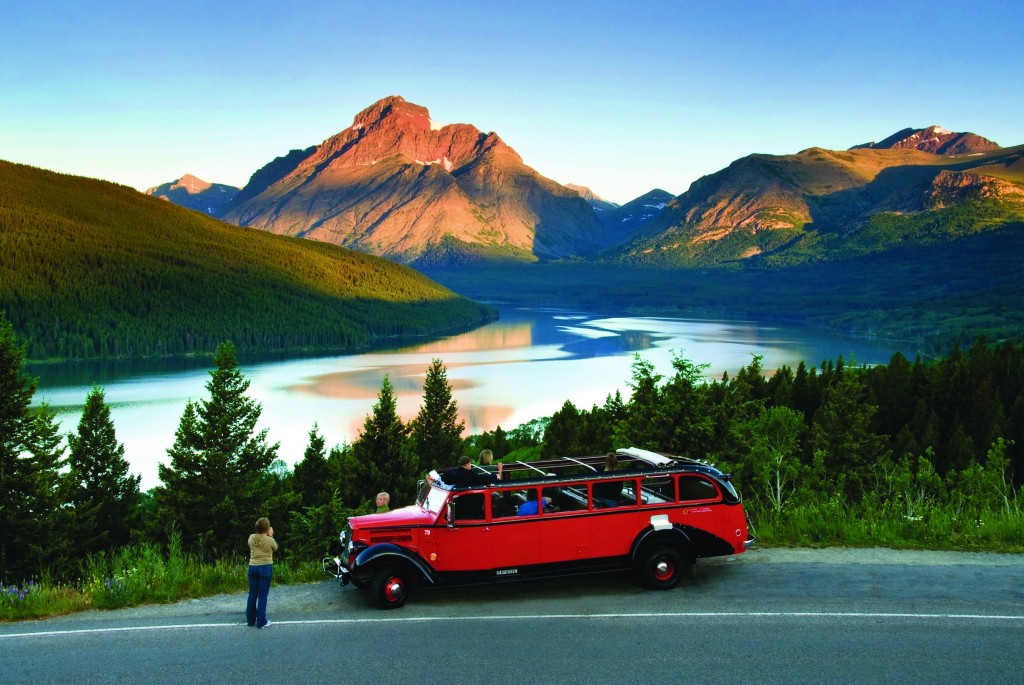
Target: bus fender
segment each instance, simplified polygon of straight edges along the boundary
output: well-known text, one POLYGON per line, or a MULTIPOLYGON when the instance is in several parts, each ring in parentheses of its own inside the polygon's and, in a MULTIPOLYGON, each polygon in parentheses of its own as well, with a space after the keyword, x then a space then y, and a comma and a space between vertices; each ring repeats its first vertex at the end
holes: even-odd
POLYGON ((353 572, 371 565, 377 565, 392 562, 403 563, 415 568, 425 582, 432 585, 436 583, 435 575, 431 567, 417 555, 397 545, 390 543, 379 543, 363 549, 356 558, 352 568, 353 572))
POLYGON ((678 550, 685 558, 692 559, 691 538, 681 525, 668 523, 666 516, 663 520, 653 520, 659 517, 652 517, 652 522, 635 538, 630 551, 630 557, 633 562, 637 561, 638 557, 653 545, 657 544, 669 546, 678 550))

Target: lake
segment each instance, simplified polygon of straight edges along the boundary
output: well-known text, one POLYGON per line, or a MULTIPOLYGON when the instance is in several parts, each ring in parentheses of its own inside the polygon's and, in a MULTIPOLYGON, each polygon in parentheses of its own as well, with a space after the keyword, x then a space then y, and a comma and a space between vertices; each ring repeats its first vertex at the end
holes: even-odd
MULTIPOLYGON (((499 427, 508 429, 557 411, 567 399, 587 410, 618 390, 627 398, 634 354, 652 363, 658 373, 670 377, 673 352, 700 364, 708 364, 707 377, 718 378, 748 365, 754 355, 762 355, 764 368, 794 367, 803 359, 811 366, 841 356, 861 364, 887 363, 897 346, 894 342, 848 338, 794 326, 754 322, 620 316, 565 311, 503 308, 499 320, 467 333, 403 348, 348 355, 250 362, 242 358, 241 369, 251 383, 248 394, 263 405, 259 429, 267 428, 270 443, 280 442, 279 457, 291 467, 301 459, 315 421, 329 446, 356 440, 377 398, 383 376, 388 375, 395 389, 399 413, 406 421, 418 414, 426 370, 434 358, 442 359, 468 433, 478 433, 499 427)), ((103 386, 119 440, 144 490, 158 485, 157 464, 165 461, 187 401, 206 399, 205 387, 213 361, 207 358, 33 366, 25 371, 41 379, 35 402, 48 402, 57 412, 64 433, 76 430, 84 401, 93 384, 103 386)))

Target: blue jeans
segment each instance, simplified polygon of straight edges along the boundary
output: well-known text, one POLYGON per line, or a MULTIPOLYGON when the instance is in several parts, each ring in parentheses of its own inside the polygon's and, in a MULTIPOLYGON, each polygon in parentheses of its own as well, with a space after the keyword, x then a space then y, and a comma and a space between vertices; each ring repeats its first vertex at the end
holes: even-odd
POLYGON ((264 565, 250 565, 248 569, 249 591, 246 612, 247 625, 262 628, 267 622, 266 610, 267 606, 267 601, 273 573, 273 567, 271 563, 264 565))

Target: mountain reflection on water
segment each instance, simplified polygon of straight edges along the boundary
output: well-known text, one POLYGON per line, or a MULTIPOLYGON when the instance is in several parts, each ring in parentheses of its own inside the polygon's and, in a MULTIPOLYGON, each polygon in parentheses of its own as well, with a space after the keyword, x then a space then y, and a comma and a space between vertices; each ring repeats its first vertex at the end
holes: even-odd
MULTIPOLYGON (((672 375, 671 358, 678 354, 698 364, 707 364, 706 377, 719 379, 725 370, 732 374, 761 354, 766 370, 806 361, 812 365, 841 356, 865 364, 886 363, 896 347, 887 342, 850 339, 796 327, 747 322, 594 315, 586 313, 505 308, 499 320, 472 331, 446 338, 389 350, 311 358, 241 360, 242 371, 250 381, 249 395, 263 405, 260 428, 268 428, 270 442, 280 441, 279 457, 291 466, 301 459, 314 421, 329 445, 355 441, 373 407, 385 374, 394 386, 399 414, 407 421, 418 413, 426 370, 434 358, 443 360, 467 433, 513 427, 557 411, 567 399, 587 410, 618 390, 626 397, 635 354, 652 363, 659 374, 672 375)), ((164 461, 187 401, 205 399, 211 361, 207 358, 33 367, 28 372, 41 378, 36 400, 56 408, 63 432, 75 431, 86 395, 94 383, 102 386, 132 471, 142 475, 142 488, 157 486, 157 463, 164 461)))

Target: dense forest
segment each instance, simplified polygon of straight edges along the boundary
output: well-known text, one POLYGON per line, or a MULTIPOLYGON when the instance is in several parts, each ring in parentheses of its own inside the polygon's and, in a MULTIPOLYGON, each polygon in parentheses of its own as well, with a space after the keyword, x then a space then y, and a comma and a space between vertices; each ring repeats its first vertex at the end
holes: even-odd
POLYGON ((60 436, 52 411, 30 408, 36 383, 23 372, 24 350, 9 322, 0 317, 0 496, 5 504, 0 510, 0 581, 10 583, 46 575, 71 580, 82 572, 68 558, 95 565, 97 556, 134 544, 167 545, 209 558, 239 558, 245 533, 258 515, 268 515, 281 533, 285 558, 316 560, 331 547, 346 516, 369 509, 375 492, 386 489, 397 507, 413 502, 416 483, 428 469, 453 464, 459 455, 492 449, 500 461, 527 460, 553 455, 594 454, 629 445, 711 461, 732 473, 761 540, 799 544, 827 543, 1024 550, 1024 518, 1020 498, 1024 452, 1024 344, 980 342, 935 361, 909 360, 897 353, 887 365, 860 368, 841 359, 765 372, 758 357, 734 376, 707 382, 703 366, 678 356, 667 371, 636 358, 627 398, 612 390, 603 405, 579 409, 567 401, 557 413, 516 428, 465 437, 442 359, 427 368, 421 412, 408 424, 397 417, 394 391, 387 377, 355 443, 328 448, 313 422, 304 458, 290 471, 277 458, 277 447, 254 429, 262 407, 246 395, 248 386, 230 342, 219 345, 204 400, 187 403, 166 463, 160 466, 161 485, 142 494, 128 468, 100 388, 92 389, 76 433, 60 436))
POLYGON ((462 298, 411 269, 375 257, 319 243, 230 226, 200 214, 112 183, 64 175, 0 161, 0 308, 23 339, 29 359, 157 356, 212 352, 221 341, 229 339, 244 352, 293 351, 297 349, 356 349, 393 338, 437 334, 471 327, 496 316, 491 309, 462 298))

